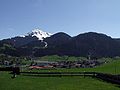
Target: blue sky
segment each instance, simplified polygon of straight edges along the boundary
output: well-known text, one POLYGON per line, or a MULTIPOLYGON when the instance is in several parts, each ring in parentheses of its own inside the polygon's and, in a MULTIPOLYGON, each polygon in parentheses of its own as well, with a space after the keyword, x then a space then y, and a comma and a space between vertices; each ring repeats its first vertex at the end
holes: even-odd
POLYGON ((0 0, 0 39, 11 37, 18 35, 20 35, 25 34, 29 32, 33 29, 35 28, 39 28, 47 32, 53 33, 61 31, 65 32, 72 36, 74 36, 84 32, 97 32, 104 33, 112 37, 116 38, 120 38, 120 0, 0 0))

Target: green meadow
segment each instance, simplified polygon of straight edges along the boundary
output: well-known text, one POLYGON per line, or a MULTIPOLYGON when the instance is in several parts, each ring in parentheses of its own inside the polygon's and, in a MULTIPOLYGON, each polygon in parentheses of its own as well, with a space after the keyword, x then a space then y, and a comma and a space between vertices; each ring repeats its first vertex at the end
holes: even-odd
POLYGON ((23 76, 21 75, 14 79, 11 79, 11 75, 6 72, 0 72, 0 90, 119 90, 120 88, 116 85, 115 85, 101 81, 90 77, 84 77, 86 78, 82 77, 39 77, 23 76))
MULTIPOLYGON (((0 72, 0 90, 120 90, 119 86, 114 84, 108 83, 104 81, 96 79, 97 78, 85 77, 85 78, 82 76, 76 76, 60 77, 43 77, 27 76, 22 75, 22 74, 17 76, 16 78, 12 79, 11 77, 12 75, 7 72, 0 72)), ((72 72, 91 71, 107 73, 116 74, 120 74, 120 60, 114 60, 112 61, 104 64, 100 66, 98 66, 94 68, 81 68, 65 69, 59 69, 43 70, 33 70, 31 71, 38 72, 56 72, 54 71, 61 72, 72 72)))

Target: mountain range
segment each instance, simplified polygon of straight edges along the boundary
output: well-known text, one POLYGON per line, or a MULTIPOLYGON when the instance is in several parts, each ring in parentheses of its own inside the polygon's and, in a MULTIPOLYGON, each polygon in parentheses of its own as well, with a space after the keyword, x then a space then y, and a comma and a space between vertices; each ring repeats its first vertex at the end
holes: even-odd
POLYGON ((59 32, 55 34, 51 34, 38 29, 36 29, 31 32, 26 34, 26 35, 17 36, 12 38, 6 39, 1 40, 0 43, 0 53, 3 54, 14 56, 29 56, 38 57, 48 55, 60 55, 77 56, 81 56, 85 57, 89 56, 94 57, 111 57, 120 56, 120 39, 111 38, 111 37, 101 33, 91 32, 83 33, 76 36, 72 37, 69 35, 63 32, 59 32))

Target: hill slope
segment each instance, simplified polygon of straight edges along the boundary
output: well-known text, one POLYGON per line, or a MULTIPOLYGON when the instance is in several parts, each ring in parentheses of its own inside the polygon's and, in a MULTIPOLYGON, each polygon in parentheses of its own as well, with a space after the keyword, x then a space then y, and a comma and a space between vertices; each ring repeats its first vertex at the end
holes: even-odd
POLYGON ((104 34, 92 32, 87 32, 89 33, 80 34, 74 37, 69 38, 65 41, 60 42, 59 44, 59 40, 55 40, 57 41, 58 41, 58 43, 56 42, 54 42, 55 39, 51 37, 47 40, 50 41, 48 40, 52 41, 50 43, 51 47, 49 47, 43 50, 44 49, 39 49, 35 54, 36 56, 47 55, 56 54, 61 55, 65 55, 82 56, 88 56, 88 55, 92 57, 109 57, 120 56, 120 42, 119 42, 116 40, 104 34), (56 43, 58 44, 57 46, 56 43))
MULTIPOLYGON (((1 46, 0 48, 3 48, 3 45, 6 44, 11 45, 19 54, 19 56, 37 56, 54 55, 63 55, 82 56, 86 57, 89 56, 94 58, 95 57, 111 57, 120 56, 120 44, 119 39, 115 39, 108 36, 104 34, 99 33, 91 32, 80 34, 74 37, 72 37, 65 33, 61 32, 60 32, 53 35, 41 38, 44 40, 39 40, 38 37, 35 36, 37 33, 34 35, 33 34, 33 33, 28 35, 28 36, 21 37, 17 37, 0 41, 1 42, 1 46)), ((5 52, 10 52, 6 50, 5 52)), ((0 52, 2 53, 1 50, 0 52)))

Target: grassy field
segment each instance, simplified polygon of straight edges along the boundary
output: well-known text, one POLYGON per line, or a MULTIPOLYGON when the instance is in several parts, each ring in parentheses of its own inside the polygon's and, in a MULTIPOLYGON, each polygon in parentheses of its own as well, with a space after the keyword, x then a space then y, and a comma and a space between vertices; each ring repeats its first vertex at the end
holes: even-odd
POLYGON ((85 77, 39 77, 23 76, 21 75, 14 79, 12 79, 10 74, 7 73, 9 72, 0 72, 0 90, 119 90, 120 88, 118 86, 110 84, 111 83, 107 83, 93 78, 87 77, 83 78, 85 77))
MULTIPOLYGON (((10 72, 0 72, 0 90, 120 90, 120 89, 117 85, 108 83, 94 78, 89 77, 85 77, 85 78, 81 76, 73 77, 42 77, 29 76, 25 76, 21 75, 17 76, 17 78, 12 79, 10 74, 8 73, 10 72)), ((84 71, 92 71, 108 73, 116 74, 120 74, 120 69, 119 71, 120 65, 120 60, 116 60, 97 67, 95 68, 84 68, 64 69, 60 69, 44 70, 32 70, 34 71, 53 72, 57 71, 58 72, 72 72, 70 71, 74 72, 79 71, 77 72, 84 71)))
POLYGON ((55 55, 51 55, 49 56, 45 56, 38 58, 38 60, 45 61, 65 61, 63 60, 67 61, 71 61, 82 60, 86 60, 86 58, 85 57, 81 57, 69 56, 61 56, 55 55))

